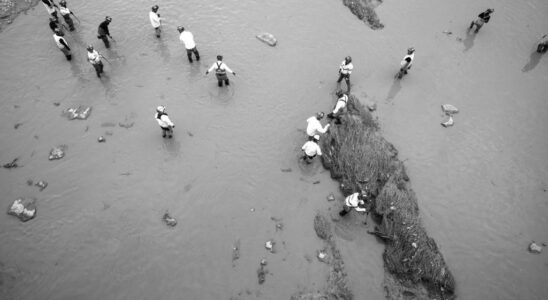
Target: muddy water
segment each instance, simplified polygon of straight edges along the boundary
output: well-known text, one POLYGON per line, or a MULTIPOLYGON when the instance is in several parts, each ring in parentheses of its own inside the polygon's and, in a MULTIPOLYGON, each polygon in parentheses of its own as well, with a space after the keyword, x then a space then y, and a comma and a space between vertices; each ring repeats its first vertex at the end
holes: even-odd
MULTIPOLYGON (((364 26, 337 1, 289 1, 259 4, 235 1, 164 1, 159 10, 166 21, 162 39, 156 40, 147 18, 149 2, 99 1, 69 4, 81 21, 77 32, 66 37, 73 49, 74 61, 68 64, 54 44, 42 5, 15 20, 0 36, 1 140, 0 162, 4 163, 18 156, 23 168, 0 171, 1 204, 6 207, 18 196, 38 197, 38 218, 22 225, 11 216, 0 217, 0 250, 4 282, 1 291, 9 299, 181 299, 288 299, 292 293, 303 288, 321 289, 328 268, 313 257, 321 245, 312 228, 313 215, 332 206, 324 198, 338 187, 318 163, 305 168, 297 163, 306 118, 318 110, 328 110, 333 100, 337 67, 344 56, 352 54, 355 64, 353 92, 362 98, 379 102, 378 116, 387 138, 395 144, 409 169, 427 230, 437 241, 456 278, 461 299, 543 299, 548 290, 542 283, 548 272, 545 254, 534 256, 524 251, 529 240, 547 241, 548 146, 545 121, 548 68, 545 57, 531 56, 534 41, 547 26, 548 5, 541 0, 520 3, 495 1, 455 3, 389 1, 377 9, 385 30, 373 32, 364 26), (228 89, 217 89, 214 76, 204 77, 203 72, 220 52, 237 75, 228 89), (188 65, 175 26, 182 25, 194 33, 203 61, 188 65), (174 140, 163 140, 153 117, 155 106, 165 104, 177 128, 174 140), (92 42, 108 59, 105 78, 98 80, 85 58, 85 45, 92 42), (408 45, 418 48, 413 72, 397 85, 391 79, 408 45), (493 17, 476 38, 466 36, 465 27, 477 13, 489 5, 497 9, 493 17), (117 42, 107 51, 95 37, 96 26, 106 14, 113 16, 111 31, 117 42), (62 109, 80 105, 93 105, 92 117, 85 121, 69 121, 60 116, 62 109), (439 104, 450 103, 460 108, 454 128, 441 129, 439 104), (253 37, 262 30, 275 34, 280 41, 276 49, 264 45, 253 37), (51 146, 68 144, 67 156, 58 162, 46 160, 51 146), (268 272, 264 285, 257 284, 256 272, 261 257, 269 259, 268 272), (170 230, 159 221, 166 208, 180 223, 170 230), (49 181, 49 186, 41 192, 25 183, 29 179, 49 181), (232 244, 240 240, 241 258, 232 263, 232 244), (268 253, 263 246, 267 239, 274 239, 276 253, 268 253), (105 145, 95 142, 100 134, 107 138, 105 145), (276 232, 276 220, 285 226, 276 232)), ((382 299, 382 246, 364 232, 357 218, 336 224, 337 241, 346 262, 351 286, 358 299, 382 299)))

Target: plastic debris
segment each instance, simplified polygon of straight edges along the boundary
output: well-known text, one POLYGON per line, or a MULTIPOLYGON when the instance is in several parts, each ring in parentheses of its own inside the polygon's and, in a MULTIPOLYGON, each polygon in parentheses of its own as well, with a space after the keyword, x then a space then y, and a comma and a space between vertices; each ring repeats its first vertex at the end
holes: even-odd
POLYGON ((448 115, 449 119, 444 122, 443 122, 440 124, 444 127, 449 127, 454 125, 454 121, 451 115, 448 115))

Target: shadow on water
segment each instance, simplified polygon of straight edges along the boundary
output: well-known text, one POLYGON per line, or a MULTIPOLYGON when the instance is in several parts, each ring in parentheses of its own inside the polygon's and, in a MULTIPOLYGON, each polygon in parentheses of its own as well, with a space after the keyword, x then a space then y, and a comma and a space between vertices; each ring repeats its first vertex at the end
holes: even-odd
POLYGON ((529 62, 522 68, 522 72, 528 72, 535 68, 538 64, 539 63, 542 56, 542 53, 538 53, 537 51, 533 51, 530 56, 529 62))
POLYGON ((463 51, 464 52, 465 52, 472 48, 474 44, 474 41, 476 37, 476 34, 472 32, 472 34, 470 29, 468 29, 466 33, 467 35, 465 39, 463 40, 462 41, 465 47, 463 51))
POLYGON ((217 81, 215 78, 215 87, 208 88, 208 92, 211 100, 217 102, 217 103, 228 104, 232 99, 234 95, 233 83, 230 84, 232 85, 220 87, 217 86, 217 81))
POLYGON ((164 63, 168 63, 170 61, 171 57, 169 50, 163 39, 164 38, 158 38, 155 36, 153 37, 156 39, 156 43, 157 47, 156 48, 156 52, 159 53, 162 58, 164 63))
POLYGON ((388 102, 394 99, 399 92, 400 92, 402 88, 401 84, 401 80, 397 78, 395 78, 391 87, 388 93, 386 100, 388 102))
POLYGON ((101 78, 98 78, 103 86, 105 90, 105 98, 114 98, 116 95, 116 91, 113 84, 112 83, 109 75, 105 74, 107 71, 101 75, 101 78))
POLYGON ((169 154, 171 158, 176 158, 180 156, 181 152, 181 143, 175 140, 178 136, 176 132, 174 130, 173 138, 162 138, 163 140, 163 149, 169 154))

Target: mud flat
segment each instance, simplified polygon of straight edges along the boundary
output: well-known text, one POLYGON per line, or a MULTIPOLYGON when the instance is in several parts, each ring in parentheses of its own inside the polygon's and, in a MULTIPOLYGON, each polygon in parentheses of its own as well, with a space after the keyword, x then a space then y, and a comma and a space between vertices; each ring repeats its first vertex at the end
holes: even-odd
POLYGON ((330 170, 331 177, 340 182, 340 189, 345 197, 354 192, 367 189, 371 191, 370 211, 376 223, 375 230, 370 232, 386 245, 383 255, 385 271, 384 285, 387 299, 455 299, 455 281, 434 240, 428 236, 421 222, 416 196, 412 190, 404 165, 398 158, 398 151, 379 134, 379 126, 367 109, 359 101, 355 96, 350 96, 347 114, 342 117, 342 124, 334 126, 322 137, 321 146, 324 153, 322 157, 323 165, 330 170))

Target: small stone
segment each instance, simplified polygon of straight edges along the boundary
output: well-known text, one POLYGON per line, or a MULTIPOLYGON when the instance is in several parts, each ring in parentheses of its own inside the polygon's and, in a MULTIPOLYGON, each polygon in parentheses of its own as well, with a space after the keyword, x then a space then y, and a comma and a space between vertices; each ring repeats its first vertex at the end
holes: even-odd
POLYGON ((414 242, 410 244, 415 248, 417 248, 418 244, 417 246, 417 243, 414 242))
POLYGON ((98 137, 98 142, 101 143, 106 142, 106 140, 103 136, 99 136, 101 137, 98 137))
POLYGON ((529 252, 537 254, 541 253, 542 249, 541 245, 536 244, 534 241, 530 243, 528 247, 529 252))
POLYGON ((260 261, 260 265, 262 266, 266 266, 267 264, 267 260, 264 258, 263 257, 260 261))
POLYGON ((394 206, 390 206, 390 210, 394 210, 397 208, 394 206))
POLYGON ((255 208, 251 208, 250 210, 251 212, 255 212, 255 208))
POLYGON ((166 211, 162 218, 162 219, 166 224, 168 226, 173 227, 177 225, 177 220, 175 218, 171 217, 168 211, 166 211))
POLYGON ((270 240, 265 243, 265 247, 268 251, 273 252, 273 247, 275 243, 272 241, 270 240))
POLYGON ((328 201, 334 201, 335 199, 335 195, 334 197, 333 193, 332 193, 328 195, 327 198, 328 201))
POLYGON ((41 180, 34 185, 40 188, 38 189, 41 191, 43 191, 48 185, 48 183, 42 180, 41 180))
POLYGON ((54 148, 50 151, 49 160, 54 160, 63 158, 65 156, 65 152, 67 148, 67 146, 65 145, 60 145, 54 148))

